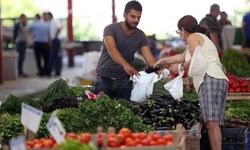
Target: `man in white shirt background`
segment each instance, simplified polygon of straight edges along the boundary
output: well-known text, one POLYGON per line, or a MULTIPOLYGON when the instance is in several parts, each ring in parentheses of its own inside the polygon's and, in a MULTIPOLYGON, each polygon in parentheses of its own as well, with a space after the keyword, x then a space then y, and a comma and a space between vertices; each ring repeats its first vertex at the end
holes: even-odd
POLYGON ((61 42, 59 38, 59 37, 62 27, 61 22, 60 24, 59 20, 55 20, 53 17, 53 14, 50 12, 48 12, 49 19, 50 23, 50 35, 52 43, 51 47, 50 60, 51 73, 53 73, 54 70, 55 72, 54 76, 59 76, 61 75, 62 65, 62 57, 61 42))

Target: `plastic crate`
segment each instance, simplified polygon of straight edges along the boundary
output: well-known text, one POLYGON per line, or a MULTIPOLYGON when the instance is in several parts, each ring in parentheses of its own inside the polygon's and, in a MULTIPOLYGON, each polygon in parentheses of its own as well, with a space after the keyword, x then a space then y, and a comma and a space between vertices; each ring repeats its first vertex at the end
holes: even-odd
MULTIPOLYGON (((222 150, 246 150, 247 146, 247 133, 248 129, 246 128, 223 128, 221 129, 222 135, 222 150)), ((207 130, 203 129, 201 133, 202 137, 201 138, 200 145, 201 149, 206 150, 210 150, 209 140, 208 138, 208 134, 207 130)))

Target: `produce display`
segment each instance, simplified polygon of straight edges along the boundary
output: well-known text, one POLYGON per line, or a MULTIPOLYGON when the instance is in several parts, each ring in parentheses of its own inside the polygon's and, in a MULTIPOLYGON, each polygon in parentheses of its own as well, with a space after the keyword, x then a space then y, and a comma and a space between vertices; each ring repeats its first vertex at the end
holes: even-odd
POLYGON ((238 77, 234 75, 228 73, 227 76, 229 80, 229 85, 228 92, 250 92, 250 80, 248 79, 249 80, 242 78, 238 77))
POLYGON ((156 95, 152 95, 145 101, 138 104, 137 108, 135 113, 142 117, 145 124, 147 124, 152 125, 155 130, 174 130, 177 123, 182 123, 185 128, 189 130, 194 125, 198 122, 200 121, 200 115, 199 102, 197 101, 193 101, 185 99, 180 100, 182 101, 177 101, 173 99, 173 98, 170 94, 166 94, 161 96, 156 95))
POLYGON ((229 118, 233 118, 238 119, 245 121, 250 121, 250 101, 248 100, 242 100, 238 101, 232 101, 227 103, 227 107, 225 116, 229 118))
MULTIPOLYGON (((117 148, 153 146, 159 145, 170 146, 172 141, 163 136, 150 131, 157 131, 176 130, 176 123, 181 123, 186 130, 190 130, 201 119, 198 98, 197 94, 191 90, 184 89, 184 97, 179 101, 174 100, 172 96, 165 90, 163 86, 167 81, 162 79, 155 83, 152 95, 148 96, 146 101, 140 102, 134 102, 121 99, 111 99, 105 95, 96 100, 90 100, 83 92, 87 89, 80 86, 70 87, 65 80, 59 79, 50 85, 47 90, 37 97, 21 98, 11 94, 0 107, 0 143, 7 144, 10 139, 23 134, 24 128, 21 122, 21 107, 22 103, 30 105, 44 112, 42 118, 38 131, 35 135, 35 139, 26 142, 28 148, 55 148, 59 146, 55 142, 49 133, 46 125, 53 111, 57 110, 57 117, 61 122, 67 133, 65 137, 66 140, 60 147, 65 150, 69 149, 94 150, 97 148, 92 145, 96 138, 97 146, 105 146, 105 140, 107 146, 117 148), (111 125, 116 129, 114 132, 105 134, 96 134, 97 130, 101 125, 106 132, 111 125)), ((249 110, 250 104, 248 100, 240 101, 228 101, 225 116, 228 118, 236 118, 246 121, 250 121, 250 114, 249 110)), ((237 71, 240 75, 230 74, 228 69, 227 77, 230 79, 228 91, 231 93, 249 93, 250 85, 250 80, 242 77, 248 72, 237 71)), ((222 57, 226 58, 224 53, 222 57)), ((165 135, 170 137, 173 135, 165 135)))
POLYGON ((250 65, 246 57, 243 55, 237 50, 232 49, 230 50, 226 50, 221 58, 221 62, 222 64, 225 68, 227 73, 230 73, 239 77, 250 77, 250 65))
POLYGON ((51 135, 49 138, 43 138, 30 140, 26 141, 26 145, 28 149, 32 149, 47 148, 53 148, 55 149, 60 147, 64 150, 94 150, 96 149, 94 145, 90 143, 92 139, 92 134, 88 133, 81 133, 78 135, 75 133, 67 133, 65 136, 65 142, 62 143, 64 144, 58 145, 55 140, 51 135))
POLYGON ((65 142, 64 142, 60 145, 57 144, 53 137, 36 139, 26 141, 26 144, 27 148, 31 149, 44 148, 61 148, 64 150, 93 150, 110 147, 111 148, 118 148, 137 147, 141 147, 139 148, 154 146, 154 147, 159 146, 169 147, 170 146, 176 146, 178 142, 176 142, 177 136, 176 137, 177 131, 169 132, 164 133, 164 134, 156 132, 144 133, 146 132, 132 132, 129 128, 123 127, 117 133, 113 132, 98 132, 94 134, 93 134, 86 132, 78 134, 72 132, 70 133, 66 133, 65 138, 65 142))

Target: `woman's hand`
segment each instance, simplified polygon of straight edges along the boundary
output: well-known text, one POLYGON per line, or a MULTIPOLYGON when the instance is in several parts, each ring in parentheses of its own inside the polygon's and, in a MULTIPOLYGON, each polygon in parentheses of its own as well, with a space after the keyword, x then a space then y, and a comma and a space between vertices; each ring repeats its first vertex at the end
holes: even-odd
POLYGON ((179 73, 178 68, 179 64, 178 63, 174 63, 176 64, 172 64, 169 68, 169 71, 174 74, 179 73))
POLYGON ((171 64, 167 64, 165 61, 166 58, 163 58, 159 60, 154 64, 154 68, 159 67, 162 69, 164 68, 168 68, 170 65, 171 64))

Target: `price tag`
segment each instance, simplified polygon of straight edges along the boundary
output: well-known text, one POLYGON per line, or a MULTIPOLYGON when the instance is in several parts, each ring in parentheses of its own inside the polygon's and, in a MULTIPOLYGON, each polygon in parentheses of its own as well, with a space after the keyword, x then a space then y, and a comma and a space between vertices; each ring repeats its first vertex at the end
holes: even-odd
POLYGON ((66 132, 57 116, 56 115, 55 111, 51 116, 48 123, 47 122, 47 127, 50 133, 54 138, 57 144, 62 144, 60 143, 64 142, 65 139, 64 139, 66 132))
POLYGON ((41 120, 43 113, 43 112, 31 106, 24 103, 22 103, 21 118, 21 123, 22 123, 24 127, 30 130, 35 133, 38 131, 41 120))
POLYGON ((23 136, 20 136, 14 139, 11 139, 9 142, 10 150, 26 150, 25 137, 26 136, 21 135, 23 136))

